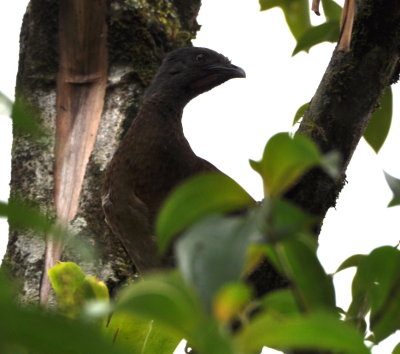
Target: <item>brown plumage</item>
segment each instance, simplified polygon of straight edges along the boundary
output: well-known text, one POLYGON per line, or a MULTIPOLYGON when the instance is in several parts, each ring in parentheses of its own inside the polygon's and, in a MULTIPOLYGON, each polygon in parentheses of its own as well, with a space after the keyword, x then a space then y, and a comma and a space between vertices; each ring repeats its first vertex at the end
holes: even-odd
POLYGON ((144 272, 150 269, 165 265, 170 265, 171 260, 160 261, 157 256, 154 234, 154 222, 161 205, 172 189, 184 180, 196 174, 219 170, 209 162, 195 155, 184 135, 181 121, 184 107, 192 99, 232 78, 245 77, 244 71, 231 63, 226 57, 209 49, 192 47, 175 50, 166 56, 146 93, 141 107, 131 126, 125 135, 108 166, 102 195, 103 207, 107 221, 114 234, 118 236, 139 272, 144 272))

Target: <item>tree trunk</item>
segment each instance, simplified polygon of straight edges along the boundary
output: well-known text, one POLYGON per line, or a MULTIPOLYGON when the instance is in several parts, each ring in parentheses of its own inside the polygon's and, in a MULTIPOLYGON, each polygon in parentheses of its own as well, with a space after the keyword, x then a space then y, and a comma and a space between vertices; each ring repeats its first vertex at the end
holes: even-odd
MULTIPOLYGON (((100 193, 104 170, 118 143, 134 117, 143 93, 165 53, 178 47, 190 46, 190 42, 199 28, 196 19, 201 0, 126 1, 112 0, 107 3, 107 18, 108 76, 103 109, 95 143, 88 162, 76 213, 72 212, 64 220, 73 219, 69 224, 73 234, 84 239, 97 250, 96 260, 89 262, 81 257, 77 250, 66 245, 61 259, 78 262, 86 272, 96 275, 106 283, 111 291, 134 275, 134 268, 121 245, 106 226, 101 206, 100 193)), ((54 219, 60 212, 55 203, 55 191, 60 175, 54 168, 56 152, 65 148, 59 140, 60 134, 60 108, 68 104, 68 98, 80 91, 77 96, 81 98, 86 86, 96 82, 87 72, 98 72, 92 67, 97 63, 89 62, 85 73, 79 72, 76 76, 71 68, 64 65, 80 53, 63 51, 69 44, 61 41, 70 23, 67 19, 74 19, 67 11, 71 3, 53 0, 31 0, 25 15, 21 32, 20 59, 16 91, 17 100, 24 100, 49 136, 41 139, 35 139, 14 129, 13 134, 11 192, 10 200, 24 200, 37 207, 46 215, 54 219), (56 120, 57 124, 57 149, 56 144, 56 120), (70 56, 66 60, 63 53, 70 56), (57 74, 59 87, 57 92, 57 74)), ((10 225, 10 237, 3 264, 8 268, 12 275, 20 280, 22 301, 38 301, 40 282, 43 274, 45 245, 44 239, 39 237, 31 230, 20 230, 10 225)), ((76 193, 77 180, 72 180, 72 188, 63 198, 69 198, 68 194, 76 193)), ((76 125, 78 114, 66 121, 76 125)), ((82 116, 94 113, 90 106, 85 112, 82 116)), ((78 169, 85 162, 74 162, 78 169)), ((80 136, 84 129, 77 130, 80 136)), ((64 200, 59 206, 65 207, 64 200)), ((82 32, 91 29, 81 28, 82 32)), ((90 0, 83 5, 90 5, 90 0)))

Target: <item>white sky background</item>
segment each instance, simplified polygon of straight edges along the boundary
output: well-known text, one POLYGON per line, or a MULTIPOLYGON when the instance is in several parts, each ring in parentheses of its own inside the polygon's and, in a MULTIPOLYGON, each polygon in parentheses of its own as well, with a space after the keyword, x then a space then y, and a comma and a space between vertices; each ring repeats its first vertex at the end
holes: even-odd
MULTIPOLYGON (((293 130, 291 123, 298 107, 311 99, 321 79, 334 48, 334 44, 323 44, 313 48, 308 55, 303 52, 291 58, 295 42, 286 25, 280 9, 259 12, 258 0, 204 0, 198 20, 202 27, 194 44, 214 49, 229 57, 235 65, 241 66, 247 72, 247 78, 232 80, 195 99, 186 107, 183 121, 186 135, 195 152, 208 160, 237 181, 258 200, 262 198, 262 181, 248 164, 248 158, 259 160, 266 142, 276 132, 293 130)), ((385 208, 391 198, 391 193, 385 182, 382 169, 400 178, 400 165, 398 158, 400 147, 400 104, 400 86, 394 85, 395 104, 391 132, 384 146, 378 156, 363 140, 359 145, 347 171, 348 183, 342 191, 336 207, 328 212, 320 238, 319 256, 327 271, 332 273, 344 259, 355 253, 369 253, 372 249, 381 245, 396 245, 399 240, 399 224, 400 208, 385 208)), ((0 91, 12 98, 18 61, 18 40, 20 27, 27 0, 17 0, 13 2, 0 1, 0 39, 2 55, 0 61, 0 91)), ((7 200, 10 168, 11 124, 7 117, 1 116, 0 121, 0 200, 7 200)), ((348 269, 335 277, 338 305, 347 308, 350 298, 350 282, 354 272, 348 269)), ((0 230, 0 259, 5 251, 8 225, 1 219, 0 230)), ((396 342, 393 337, 374 350, 375 354, 390 353, 396 342)), ((320 20, 312 13, 311 18, 316 22, 320 20)))

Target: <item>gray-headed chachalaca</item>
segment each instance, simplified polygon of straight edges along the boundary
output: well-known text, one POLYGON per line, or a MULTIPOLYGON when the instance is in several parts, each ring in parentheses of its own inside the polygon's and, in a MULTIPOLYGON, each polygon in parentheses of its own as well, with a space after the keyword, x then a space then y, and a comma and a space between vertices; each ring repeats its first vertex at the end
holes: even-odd
POLYGON ((233 78, 244 78, 246 73, 242 69, 234 65, 224 56, 209 49, 192 47, 174 50, 166 56, 145 94, 144 100, 138 113, 115 153, 107 169, 102 198, 107 221, 114 234, 118 236, 139 272, 145 272, 150 269, 162 266, 157 256, 154 234, 154 222, 161 205, 174 187, 189 177, 204 172, 219 171, 216 167, 195 155, 184 135, 181 121, 184 107, 193 98, 233 78))

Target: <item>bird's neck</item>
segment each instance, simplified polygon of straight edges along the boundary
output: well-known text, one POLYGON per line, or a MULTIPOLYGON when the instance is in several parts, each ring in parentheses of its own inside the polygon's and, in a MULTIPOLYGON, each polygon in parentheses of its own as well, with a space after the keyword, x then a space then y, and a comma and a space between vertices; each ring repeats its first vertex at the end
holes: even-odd
POLYGON ((160 123, 165 124, 177 124, 181 125, 183 110, 187 102, 183 102, 175 97, 171 94, 165 95, 159 94, 155 94, 150 96, 145 99, 142 105, 141 111, 149 118, 146 119, 157 119, 160 123))

